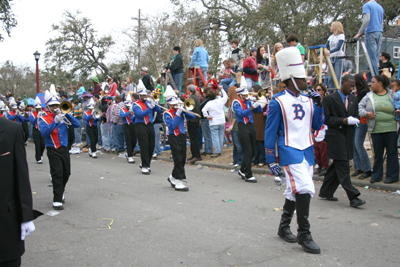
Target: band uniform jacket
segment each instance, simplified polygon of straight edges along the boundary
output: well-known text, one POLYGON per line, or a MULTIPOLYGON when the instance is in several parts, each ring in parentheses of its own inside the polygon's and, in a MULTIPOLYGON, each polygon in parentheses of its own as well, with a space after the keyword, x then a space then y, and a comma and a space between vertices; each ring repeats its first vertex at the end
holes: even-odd
POLYGON ((328 159, 345 160, 349 160, 353 158, 353 151, 354 137, 355 125, 345 125, 343 122, 344 119, 350 116, 358 118, 358 102, 357 97, 352 94, 348 95, 348 109, 347 111, 341 97, 337 91, 329 95, 328 95, 323 98, 323 103, 325 118, 325 123, 328 127, 326 135, 328 159))
POLYGON ((9 261, 21 257, 25 250, 24 243, 21 239, 21 223, 31 221, 36 217, 35 211, 32 210, 32 198, 26 154, 24 143, 24 134, 21 124, 2 118, 0 118, 0 168, 1 172, 0 179, 0 262, 9 261))

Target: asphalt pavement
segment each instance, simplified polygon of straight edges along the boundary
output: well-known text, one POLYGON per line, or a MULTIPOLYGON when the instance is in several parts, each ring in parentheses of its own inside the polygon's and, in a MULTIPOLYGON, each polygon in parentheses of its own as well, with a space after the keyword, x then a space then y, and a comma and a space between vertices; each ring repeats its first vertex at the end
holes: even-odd
MULTIPOLYGON (((22 266, 239 266, 398 266, 400 262, 400 198, 389 192, 360 188, 361 198, 368 203, 357 210, 351 207, 343 189, 339 188, 335 195, 340 201, 331 202, 314 197, 311 202, 310 220, 312 236, 321 249, 321 254, 317 255, 304 252, 300 245, 287 243, 276 235, 281 214, 280 209, 284 203, 283 188, 278 187, 271 176, 256 174, 257 184, 245 183, 236 172, 209 167, 186 166, 188 192, 176 192, 166 180, 173 167, 171 162, 153 161, 151 167, 151 176, 142 175, 139 167, 140 159, 136 158, 136 164, 128 164, 126 160, 115 155, 100 154, 96 160, 85 154, 71 155, 72 173, 66 189, 65 209, 54 216, 44 215, 35 220, 36 231, 26 239, 26 251, 22 259, 22 266)), ((30 143, 27 148, 34 207, 44 213, 52 211, 52 189, 50 180, 48 158, 44 155, 44 164, 38 166, 34 159, 34 147, 30 143)), ((296 234, 297 225, 294 218, 290 228, 296 234)), ((322 183, 315 182, 317 195, 322 183)))

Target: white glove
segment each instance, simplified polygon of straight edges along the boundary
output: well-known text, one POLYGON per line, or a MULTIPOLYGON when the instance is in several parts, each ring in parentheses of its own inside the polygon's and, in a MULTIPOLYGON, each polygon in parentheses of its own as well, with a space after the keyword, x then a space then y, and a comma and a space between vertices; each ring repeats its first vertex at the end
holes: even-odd
POLYGON ((354 125, 358 126, 358 125, 360 122, 360 120, 351 116, 349 116, 348 119, 348 125, 354 125))
POLYGON ((248 99, 252 101, 256 101, 257 100, 256 97, 252 96, 251 95, 248 99))
POLYGON ((176 112, 176 116, 180 117, 182 113, 182 108, 178 108, 178 110, 176 112))
POLYGON ((25 237, 29 236, 31 233, 35 231, 35 226, 33 222, 34 221, 28 221, 30 222, 25 222, 21 223, 21 240, 25 240, 25 237))
POLYGON ((60 123, 62 119, 61 115, 56 115, 54 119, 54 120, 56 124, 60 123))
POLYGON ((58 107, 57 109, 54 109, 54 112, 59 113, 57 114, 61 113, 61 111, 58 107))
POLYGON ((149 102, 149 106, 152 110, 155 106, 155 103, 153 102, 149 102))
POLYGON ((254 102, 253 105, 254 110, 255 109, 259 107, 260 105, 260 103, 258 102, 254 102))

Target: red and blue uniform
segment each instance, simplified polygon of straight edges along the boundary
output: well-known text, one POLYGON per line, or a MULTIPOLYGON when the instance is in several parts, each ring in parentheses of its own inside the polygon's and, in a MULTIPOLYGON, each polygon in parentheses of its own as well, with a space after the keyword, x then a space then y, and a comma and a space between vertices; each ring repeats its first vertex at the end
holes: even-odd
MULTIPOLYGON (((29 115, 29 120, 34 128, 39 130, 38 113, 40 112, 31 112, 29 115)), ((42 111, 42 116, 48 115, 46 113, 42 111)))
POLYGON ((147 125, 150 121, 151 124, 153 121, 153 111, 160 112, 161 108, 156 105, 152 110, 149 106, 149 102, 147 101, 143 102, 139 100, 134 103, 133 104, 133 109, 135 116, 135 123, 143 123, 147 125))
POLYGON ((120 116, 122 119, 124 124, 129 124, 127 125, 134 124, 135 124, 135 117, 132 113, 131 115, 130 112, 127 108, 122 108, 124 109, 120 109, 120 116))
MULTIPOLYGON (((39 128, 43 137, 45 138, 46 147, 53 147, 57 149, 62 146, 67 147, 68 145, 68 125, 63 122, 56 124, 54 120, 55 114, 49 113, 39 119, 39 128)), ((71 124, 69 127, 78 128, 81 126, 78 120, 69 114, 66 114, 65 117, 69 120, 71 124)))
MULTIPOLYGON (((242 99, 238 99, 233 101, 232 107, 237 119, 237 122, 242 122, 246 124, 250 122, 251 123, 253 123, 253 114, 251 109, 250 109, 252 106, 252 102, 248 99, 245 103, 242 99)), ((263 111, 262 107, 260 106, 253 110, 255 112, 262 113, 263 111)))
POLYGON ((24 121, 24 117, 22 116, 17 115, 15 111, 14 110, 10 111, 8 114, 7 112, 7 117, 8 119, 18 123, 22 123, 24 121))
POLYGON ((174 135, 177 136, 180 134, 184 134, 185 136, 184 117, 183 115, 185 115, 187 120, 195 119, 195 115, 189 114, 191 113, 186 113, 182 112, 180 117, 175 115, 177 110, 172 109, 168 109, 170 110, 164 112, 164 120, 169 129, 169 133, 174 135))
POLYGON ((97 120, 93 117, 92 112, 93 111, 89 110, 88 111, 84 113, 84 119, 86 122, 88 126, 97 126, 97 124, 100 119, 97 119, 97 120))

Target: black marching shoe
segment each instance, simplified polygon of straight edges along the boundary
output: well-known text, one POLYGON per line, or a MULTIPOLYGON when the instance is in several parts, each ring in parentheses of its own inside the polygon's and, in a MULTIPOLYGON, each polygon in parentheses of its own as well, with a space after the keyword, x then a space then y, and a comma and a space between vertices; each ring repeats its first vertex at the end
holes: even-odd
POLYGON ((282 214, 280 223, 278 231, 278 236, 285 240, 287 242, 292 243, 296 243, 297 241, 296 236, 292 233, 290 229, 290 225, 296 205, 296 203, 287 199, 286 198, 283 208, 283 214, 282 214))
POLYGON ((362 205, 366 204, 366 202, 365 201, 358 198, 355 198, 350 201, 350 206, 356 208, 362 205))
POLYGON ((327 169, 323 168, 322 169, 319 173, 319 176, 325 176, 327 172, 327 169))
POLYGON ((306 234, 301 237, 297 237, 297 241, 299 245, 300 244, 304 250, 305 251, 309 253, 316 254, 320 254, 320 252, 321 252, 319 247, 313 240, 311 234, 306 234))
POLYGON ((371 177, 372 173, 372 171, 366 171, 368 172, 364 172, 358 179, 362 180, 367 178, 370 177, 371 177))
POLYGON ((310 227, 309 220, 308 222, 309 212, 310 201, 311 197, 310 194, 296 194, 296 205, 297 217, 298 229, 297 242, 301 245, 304 250, 309 253, 318 254, 321 252, 319 247, 313 240, 311 236, 310 227))
POLYGON ((364 173, 363 172, 362 170, 356 170, 352 175, 351 173, 351 177, 353 177, 357 176, 364 173))
POLYGON ((319 197, 323 199, 325 199, 329 201, 338 201, 338 198, 331 196, 332 197, 324 196, 320 194, 319 197))

